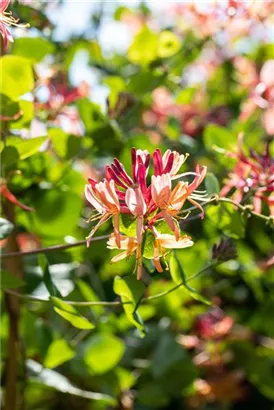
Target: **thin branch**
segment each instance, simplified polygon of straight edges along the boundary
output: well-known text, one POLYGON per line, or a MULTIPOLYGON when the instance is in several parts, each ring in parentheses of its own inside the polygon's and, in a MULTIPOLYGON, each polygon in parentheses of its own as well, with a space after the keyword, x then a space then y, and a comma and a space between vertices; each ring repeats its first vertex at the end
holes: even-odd
MULTIPOLYGON (((73 243, 67 244, 56 245, 49 247, 41 248, 29 251, 23 252, 17 252, 5 253, 1 255, 1 259, 16 257, 21 256, 33 255, 42 253, 46 253, 50 252, 63 250, 68 249, 74 247, 81 246, 86 244, 86 240, 82 240, 73 243)), ((109 235, 105 235, 101 236, 95 237, 90 240, 90 242, 95 242, 103 240, 108 239, 109 235)))
POLYGON ((229 198, 217 198, 216 200, 217 204, 219 202, 228 203, 232 204, 242 211, 268 222, 272 221, 273 223, 274 221, 274 217, 272 216, 267 216, 256 212, 251 210, 248 206, 245 206, 236 202, 229 198))
MULTIPOLYGON (((66 244, 56 245, 50 247, 37 249, 29 251, 23 252, 14 252, 1 254, 0 258, 2 259, 36 254, 45 253, 67 249, 74 247, 81 246, 87 243, 84 239, 70 244, 66 244)), ((229 203, 237 207, 242 211, 249 214, 268 222, 272 221, 274 224, 274 220, 273 216, 267 216, 256 212, 251 210, 248 206, 245 206, 234 201, 232 199, 219 197, 216 195, 208 200, 200 204, 201 206, 205 206, 215 202, 217 204, 221 202, 225 203, 229 203)), ((102 236, 91 238, 91 242, 94 242, 104 240, 108 238, 108 235, 104 235, 102 236)), ((197 209, 197 206, 193 206, 181 211, 181 213, 185 214, 192 211, 197 209)), ((196 215, 192 216, 180 222, 184 223, 197 218, 201 215, 196 215)))
MULTIPOLYGON (((141 303, 143 303, 163 297, 171 293, 190 281, 199 276, 214 265, 214 263, 208 265, 198 272, 190 277, 186 280, 181 282, 168 290, 151 296, 145 297, 142 299, 141 303)), ((69 305, 82 307, 99 306, 121 306, 125 304, 130 304, 130 301, 125 302, 117 301, 107 302, 109 301, 90 301, 92 302, 84 301, 71 301, 63 300, 63 302, 69 305)), ((9 289, 4 289, 5 292, 17 297, 36 302, 42 302, 47 303, 51 302, 50 299, 42 299, 36 296, 17 293, 16 291, 9 289)))

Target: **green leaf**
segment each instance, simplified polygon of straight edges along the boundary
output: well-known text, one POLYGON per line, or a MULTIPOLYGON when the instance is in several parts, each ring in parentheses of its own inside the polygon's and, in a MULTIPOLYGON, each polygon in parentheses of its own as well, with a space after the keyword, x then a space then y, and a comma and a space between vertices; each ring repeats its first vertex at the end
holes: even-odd
POLYGON ((9 168, 13 168, 15 167, 17 162, 19 159, 19 154, 16 148, 12 146, 4 146, 4 147, 1 153, 1 167, 3 171, 4 169, 4 175, 9 168))
POLYGON ((205 178, 205 186, 207 193, 208 197, 210 197, 215 194, 217 194, 221 191, 220 190, 219 182, 215 175, 211 173, 207 173, 206 177, 205 178))
POLYGON ((124 353, 125 347, 123 341, 117 337, 111 334, 107 333, 98 333, 89 338, 85 351, 84 358, 85 362, 91 371, 95 374, 103 374, 109 371, 117 365, 120 361, 124 353))
POLYGON ((238 211, 236 211, 234 205, 226 203, 221 203, 218 205, 212 205, 207 208, 206 217, 214 227, 215 227, 221 232, 227 235, 232 238, 237 239, 244 238, 245 236, 246 218, 238 211))
POLYGON ((19 137, 15 137, 11 136, 13 137, 8 137, 6 142, 7 146, 12 146, 16 148, 19 154, 20 159, 23 160, 29 157, 39 151, 39 149, 44 142, 46 141, 47 137, 42 137, 32 138, 27 140, 23 140, 23 139, 19 137))
POLYGON ((20 278, 18 278, 14 276, 8 272, 4 270, 1 270, 1 288, 5 289, 6 288, 17 288, 21 287, 25 285, 25 282, 20 278))
POLYGON ((12 98, 16 98, 26 93, 31 91, 34 87, 34 78, 31 64, 29 60, 20 56, 6 55, 0 58, 0 63, 1 75, 2 93, 12 98))
POLYGON ((9 221, 3 218, 0 218, 0 240, 4 239, 9 236, 9 235, 12 231, 14 227, 14 225, 9 221))
POLYGON ((46 256, 43 254, 39 254, 38 257, 39 264, 42 270, 43 274, 43 281, 48 291, 51 296, 62 297, 62 296, 59 290, 54 283, 51 276, 49 269, 49 265, 46 256))
POLYGON ((130 276, 122 278, 117 275, 114 280, 114 292, 121 297, 121 300, 123 303, 128 302, 123 305, 124 310, 127 317, 130 322, 133 323, 140 332, 142 336, 145 336, 145 327, 142 319, 137 311, 138 305, 144 293, 145 289, 144 283, 138 280, 133 276, 130 276))
POLYGON ((153 375, 157 378, 165 374, 167 370, 177 363, 181 360, 185 358, 187 355, 184 349, 175 341, 174 337, 170 334, 166 333, 160 339, 154 351, 152 363, 152 369, 153 375))
POLYGON ((46 356, 44 360, 44 366, 48 368, 53 368, 58 366, 65 362, 70 360, 74 357, 76 353, 74 349, 72 349, 64 339, 55 339, 50 345, 47 352, 46 356))
POLYGON ((128 50, 128 57, 131 62, 135 64, 146 65, 153 61, 157 58, 158 48, 158 36, 145 25, 136 35, 131 45, 128 50))
POLYGON ((5 121, 14 121, 20 117, 20 107, 18 103, 19 102, 14 101, 7 96, 8 95, 0 94, 0 99, 1 103, 0 108, 0 116, 4 118, 2 119, 5 121))
POLYGON ((130 237, 134 237, 136 236, 137 222, 136 217, 130 214, 120 214, 120 231, 126 235, 130 237))
POLYGON ((88 319, 84 317, 77 311, 75 307, 69 305, 60 299, 52 296, 51 299, 54 304, 54 309, 56 313, 57 313, 63 318, 69 322, 75 327, 81 329, 92 329, 95 327, 88 319))
POLYGON ((209 301, 201 295, 193 288, 188 285, 186 277, 182 266, 176 255, 176 254, 174 250, 170 256, 169 264, 171 277, 176 284, 182 283, 182 285, 187 293, 194 299, 199 301, 208 305, 211 305, 211 302, 209 301))
POLYGON ((215 124, 209 124, 206 128, 204 134, 204 143, 206 148, 208 152, 213 151, 214 147, 218 147, 222 149, 231 151, 237 142, 237 134, 233 132, 215 124))
POLYGON ((35 382, 39 385, 47 386, 59 392, 69 394, 77 397, 84 398, 88 400, 92 400, 101 401, 115 407, 117 404, 115 399, 110 396, 105 394, 88 391, 81 389, 75 386, 64 376, 53 370, 44 368, 41 364, 30 359, 26 361, 28 373, 28 378, 32 383, 35 382))
POLYGON ((142 253, 143 257, 149 259, 153 259, 154 257, 154 247, 155 237, 151 230, 146 230, 143 236, 142 247, 142 253))
MULTIPOLYGON (((20 215, 20 222, 33 232, 38 234, 41 237, 58 239, 64 241, 64 236, 74 234, 81 212, 83 203, 80 195, 70 190, 62 190, 59 188, 54 188, 50 189, 39 189, 33 191, 30 201, 35 209, 31 221, 24 215, 20 215)), ((75 183, 80 181, 82 184, 82 179, 77 178, 70 180, 68 171, 68 179, 67 177, 68 186, 75 187, 75 183)), ((66 180, 66 176, 64 176, 64 181, 66 180)), ((82 188, 84 185, 84 180, 83 182, 82 188)))
POLYGON ((160 33, 158 40, 158 56, 162 58, 166 58, 171 56, 177 53, 181 48, 181 41, 173 32, 166 30, 160 33))
POLYGON ((34 116, 34 102, 21 99, 18 102, 20 109, 22 113, 21 117, 17 120, 12 122, 10 128, 13 129, 17 129, 29 127, 32 120, 34 116))
POLYGON ((189 87, 180 91, 177 95, 175 99, 175 102, 178 104, 189 104, 192 102, 195 95, 197 91, 197 88, 195 87, 189 87))
POLYGON ((48 134, 51 140, 53 148, 60 158, 69 159, 70 159, 75 156, 78 152, 80 148, 80 144, 81 142, 80 138, 77 137, 72 135, 69 135, 60 129, 58 128, 53 128, 49 130, 48 134))
POLYGON ((23 37, 16 39, 13 45, 12 50, 12 54, 20 56, 27 58, 36 63, 41 61, 45 56, 49 54, 53 54, 55 50, 55 45, 46 39, 41 37, 23 37))
MULTIPOLYGON (((90 286, 85 282, 83 280, 79 279, 76 283, 78 288, 79 288, 80 292, 85 299, 85 300, 90 301, 97 301, 99 300, 96 294, 90 286)), ((99 305, 97 306, 91 306, 90 308, 95 315, 95 312, 98 316, 102 315, 104 311, 104 307, 99 305)))

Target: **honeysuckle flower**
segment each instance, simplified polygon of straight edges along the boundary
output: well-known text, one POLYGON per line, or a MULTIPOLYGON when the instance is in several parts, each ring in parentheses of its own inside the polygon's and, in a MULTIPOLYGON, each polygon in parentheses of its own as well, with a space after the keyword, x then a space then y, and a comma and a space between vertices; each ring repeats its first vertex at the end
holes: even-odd
POLYGON ((87 200, 97 211, 99 215, 91 218, 90 220, 94 220, 99 219, 99 221, 95 227, 91 231, 87 238, 87 243, 89 247, 90 240, 98 228, 105 222, 113 216, 114 233, 117 242, 117 246, 120 247, 119 222, 119 217, 120 209, 119 200, 116 193, 114 181, 105 181, 97 183, 90 179, 91 185, 86 185, 85 190, 85 195, 87 200))
POLYGON ((142 275, 142 258, 141 249, 139 244, 137 238, 133 237, 129 237, 124 235, 120 235, 120 247, 118 248, 116 239, 115 238, 113 234, 111 234, 107 244, 108 249, 120 249, 124 251, 115 256, 111 259, 111 263, 114 263, 122 260, 123 259, 128 258, 136 254, 137 279, 140 279, 142 275))
POLYGON ((181 249, 192 246, 194 243, 189 236, 185 235, 181 237, 177 240, 173 235, 169 234, 163 234, 159 233, 155 228, 152 232, 155 234, 154 251, 154 265, 158 272, 164 272, 160 262, 160 257, 165 258, 167 252, 172 249, 181 249))
POLYGON ((93 234, 103 223, 112 218, 114 227, 114 233, 111 237, 108 246, 114 248, 119 248, 125 251, 112 259, 113 262, 135 254, 136 262, 137 278, 140 279, 142 272, 142 250, 146 240, 146 231, 150 231, 155 237, 155 266, 157 270, 162 269, 159 261, 159 257, 164 257, 166 253, 165 249, 180 248, 191 246, 192 242, 189 237, 181 237, 180 227, 177 220, 183 218, 179 215, 186 200, 203 210, 203 208, 195 201, 204 200, 204 193, 196 190, 202 182, 206 173, 206 167, 197 166, 195 172, 178 173, 187 156, 174 151, 168 150, 162 155, 159 148, 152 154, 154 173, 151 178, 151 183, 148 182, 148 174, 150 162, 150 155, 147 150, 143 150, 132 148, 132 175, 128 174, 121 162, 115 158, 113 163, 105 167, 105 179, 100 183, 89 177, 89 185, 86 185, 86 198, 97 214, 91 216, 90 221, 100 220, 92 230, 87 238, 88 245, 93 234), (118 223, 123 214, 127 214, 129 224, 135 224, 136 228, 133 239, 119 233, 127 233, 124 223, 118 223), (174 234, 163 234, 157 232, 157 224, 164 220, 174 234), (194 177, 191 183, 185 178, 194 177), (184 179, 176 182, 177 178, 184 179))
POLYGON ((258 213, 262 213, 262 206, 263 202, 267 204, 271 216, 274 216, 274 160, 271 156, 270 151, 270 143, 267 144, 265 153, 261 155, 252 150, 249 151, 249 157, 244 152, 242 146, 242 135, 239 136, 239 147, 237 153, 227 153, 227 155, 238 160, 232 173, 230 173, 228 178, 220 193, 221 196, 227 196, 233 189, 232 199, 238 203, 252 199, 254 211, 258 213))
POLYGON ((162 215, 170 227, 175 233, 177 240, 179 237, 179 230, 177 225, 174 221, 172 217, 178 214, 187 199, 189 201, 200 209, 201 209, 203 217, 203 208, 195 200, 195 199, 199 200, 199 195, 194 195, 193 193, 202 182, 206 174, 206 167, 201 167, 197 166, 196 171, 195 178, 189 186, 187 182, 179 181, 173 190, 171 190, 171 178, 170 174, 164 174, 151 177, 152 187, 151 192, 154 203, 162 210, 162 215))
POLYGON ((1 0, 0 3, 0 31, 3 38, 4 44, 4 50, 5 50, 9 41, 13 43, 13 38, 11 33, 8 27, 12 26, 23 27, 29 27, 29 24, 20 24, 18 19, 17 19, 13 17, 11 12, 6 11, 10 3, 10 0, 1 0))

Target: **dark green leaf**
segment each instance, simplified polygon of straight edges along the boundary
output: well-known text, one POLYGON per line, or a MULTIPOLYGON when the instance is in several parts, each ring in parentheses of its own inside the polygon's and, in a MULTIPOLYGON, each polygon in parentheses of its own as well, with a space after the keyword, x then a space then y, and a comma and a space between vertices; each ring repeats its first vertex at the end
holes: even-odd
POLYGON ((6 288, 16 288, 21 287, 25 285, 25 282, 21 279, 14 276, 8 272, 4 270, 1 270, 1 288, 5 289, 6 288))
POLYGON ((218 180, 215 175, 211 173, 207 173, 206 177, 205 178, 205 185, 208 197, 210 197, 215 194, 217 194, 220 192, 220 188, 218 180))
POLYGON ((170 273, 172 278, 176 284, 182 283, 182 285, 187 293, 192 297, 197 300, 208 305, 211 305, 211 302, 209 301, 196 291, 195 289, 188 285, 186 277, 182 266, 176 255, 175 251, 174 250, 170 257, 169 263, 170 269, 170 273))
POLYGON ((43 254, 39 254, 41 255, 38 255, 39 264, 42 270, 43 274, 43 280, 46 287, 48 291, 51 296, 62 297, 62 296, 59 290, 56 286, 53 281, 49 270, 49 266, 48 261, 45 255, 43 254))
POLYGON ((114 280, 114 292, 121 297, 121 301, 124 303, 123 307, 127 317, 130 322, 133 323, 140 332, 143 337, 145 334, 145 327, 142 319, 138 313, 137 308, 140 301, 145 291, 145 287, 143 283, 135 278, 134 276, 130 276, 122 278, 117 275, 114 280))

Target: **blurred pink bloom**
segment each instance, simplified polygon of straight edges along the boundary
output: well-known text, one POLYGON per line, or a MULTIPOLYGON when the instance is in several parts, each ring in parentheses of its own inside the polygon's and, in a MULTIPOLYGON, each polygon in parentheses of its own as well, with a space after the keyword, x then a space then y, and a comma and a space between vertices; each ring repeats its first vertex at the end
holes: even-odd
POLYGON ((239 138, 239 148, 238 153, 228 153, 228 156, 235 158, 237 163, 232 173, 230 173, 226 183, 219 194, 222 196, 226 196, 233 190, 235 191, 232 195, 233 200, 238 203, 251 199, 253 203, 254 212, 262 213, 262 205, 264 201, 268 206, 270 215, 274 217, 274 159, 271 157, 269 143, 267 145, 265 153, 261 155, 250 149, 249 156, 245 155, 242 148, 242 135, 239 138))

